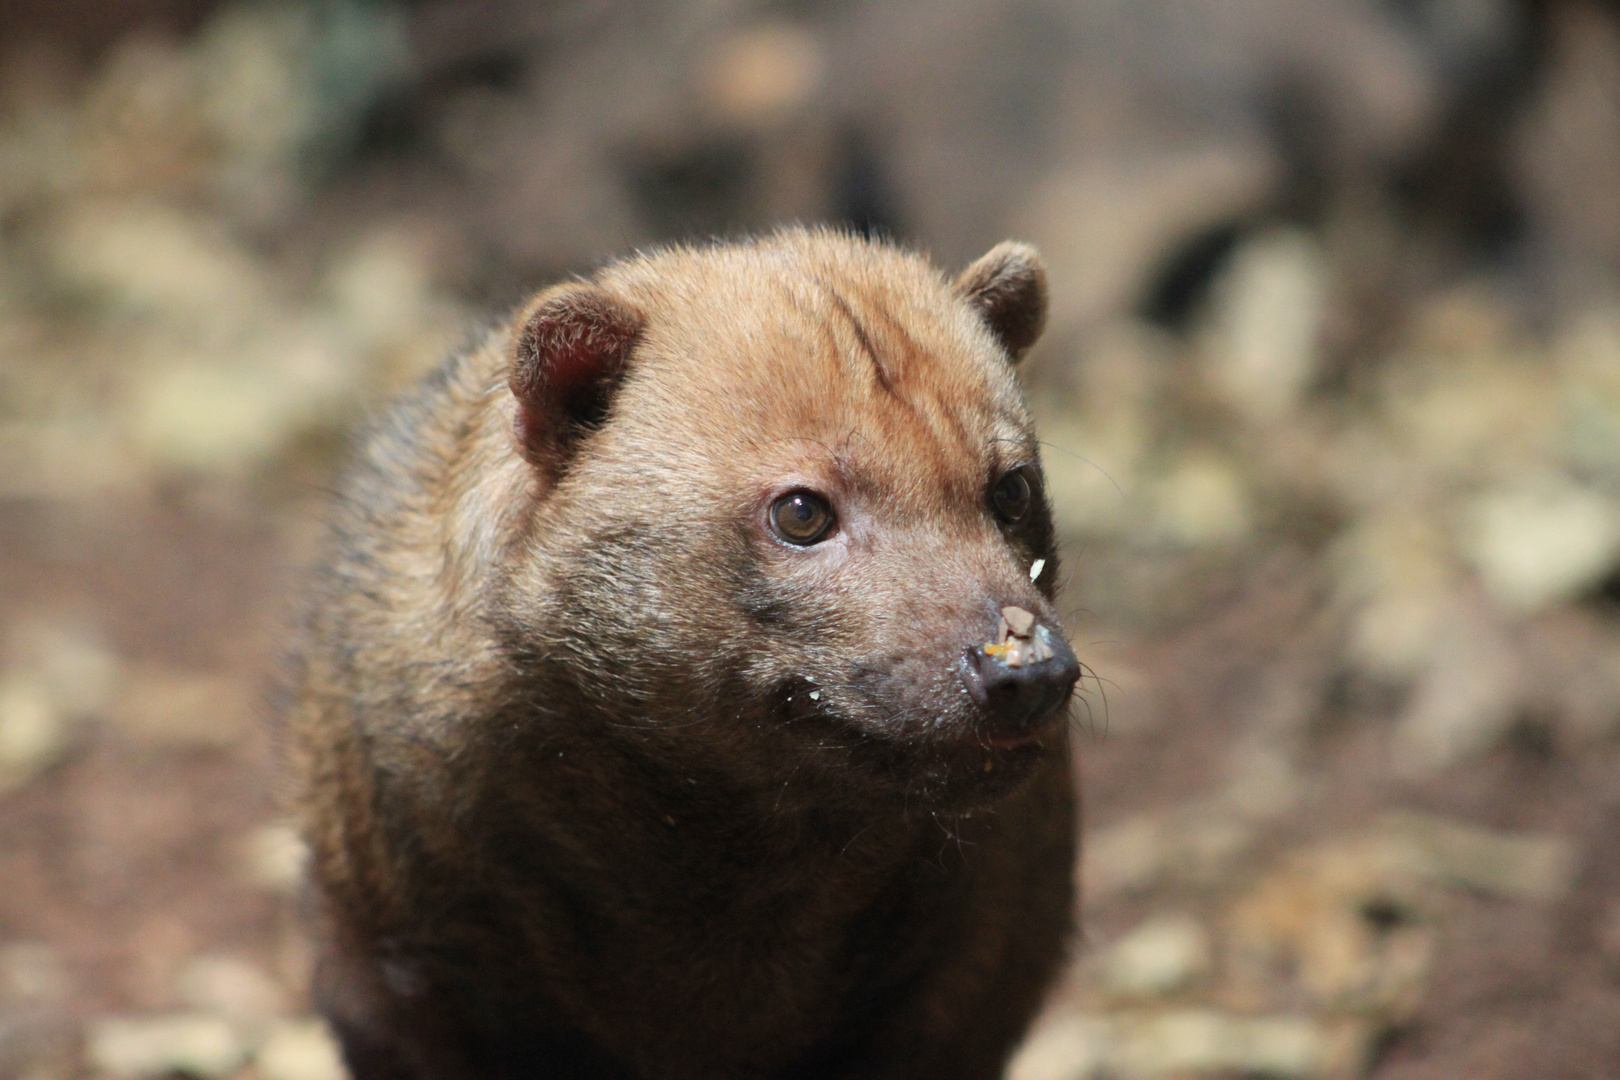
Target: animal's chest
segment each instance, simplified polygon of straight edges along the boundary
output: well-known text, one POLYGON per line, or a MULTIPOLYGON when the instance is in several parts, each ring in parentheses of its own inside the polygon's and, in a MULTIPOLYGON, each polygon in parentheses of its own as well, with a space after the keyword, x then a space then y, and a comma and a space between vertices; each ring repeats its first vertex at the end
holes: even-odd
MULTIPOLYGON (((651 1075, 771 1075, 808 1060, 856 1057, 910 1005, 913 989, 929 982, 930 966, 971 931, 959 919, 973 885, 971 868, 953 842, 944 856, 923 838, 905 845, 906 855, 874 868, 869 851, 839 857, 836 849, 771 867, 692 868, 690 836, 681 849, 626 859, 617 873, 565 873, 552 862, 545 884, 531 883, 518 892, 525 949, 491 943, 491 953, 503 956, 515 983, 526 979, 535 990, 521 1023, 502 1021, 507 1030, 542 1027, 561 1018, 603 1047, 659 1047, 660 1066, 636 1059, 632 1069, 651 1075)), ((636 854, 647 840, 625 830, 624 848, 636 854)))

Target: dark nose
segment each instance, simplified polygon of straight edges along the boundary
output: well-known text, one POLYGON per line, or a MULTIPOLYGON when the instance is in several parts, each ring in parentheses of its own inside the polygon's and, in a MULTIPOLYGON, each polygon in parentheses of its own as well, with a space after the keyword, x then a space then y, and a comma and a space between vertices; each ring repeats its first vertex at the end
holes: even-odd
POLYGON ((1042 624, 1024 625, 1025 633, 1015 638, 1006 632, 1006 619, 1002 624, 1003 641, 974 646, 966 651, 961 678, 976 703, 989 714, 995 733, 1006 736, 1034 734, 1066 704, 1081 671, 1077 659, 1061 633, 1042 624))

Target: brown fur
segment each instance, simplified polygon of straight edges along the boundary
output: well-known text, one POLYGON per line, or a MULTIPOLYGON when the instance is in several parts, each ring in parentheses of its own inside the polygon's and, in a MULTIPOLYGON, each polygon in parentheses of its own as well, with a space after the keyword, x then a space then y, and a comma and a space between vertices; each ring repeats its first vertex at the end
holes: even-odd
POLYGON ((990 640, 1001 605, 1019 604, 1053 627, 1054 544, 1043 497, 1018 528, 997 524, 986 493, 1006 469, 1039 456, 1011 362, 1038 334, 1045 286, 1032 250, 1003 244, 952 285, 914 254, 832 233, 794 230, 751 243, 645 254, 543 294, 479 348, 449 362, 380 423, 343 488, 331 548, 299 650, 288 742, 324 949, 317 990, 359 1080, 480 1078, 996 1077, 1063 955, 1071 909, 1072 799, 1064 724, 1016 747, 989 743, 957 672, 962 650, 990 640), (829 493, 840 515, 838 536, 814 548, 791 548, 763 528, 772 497, 791 487, 829 493), (578 347, 598 367, 534 369, 536 358, 578 347))

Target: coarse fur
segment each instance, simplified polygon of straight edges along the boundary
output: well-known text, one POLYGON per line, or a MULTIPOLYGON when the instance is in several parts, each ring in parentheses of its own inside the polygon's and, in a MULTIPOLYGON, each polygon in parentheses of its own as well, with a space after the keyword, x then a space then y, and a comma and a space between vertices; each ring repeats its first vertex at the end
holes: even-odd
POLYGON ((961 655, 991 638, 1002 605, 1020 605, 1053 629, 1056 562, 1032 425, 1012 368, 1045 315, 1044 277, 1031 249, 1003 244, 952 283, 915 254, 830 231, 788 230, 753 242, 653 251, 541 294, 508 324, 428 378, 372 431, 341 489, 330 548, 294 660, 287 744, 296 813, 312 849, 311 892, 322 948, 316 991, 358 1080, 823 1077, 996 1078, 1065 954, 1072 904, 1073 802, 1065 723, 1001 739, 964 688, 961 655), (812 547, 784 543, 766 527, 773 502, 792 490, 823 493, 837 513, 837 529, 812 547), (1036 481, 1033 510, 1016 524, 996 519, 988 492, 1020 466, 1036 481))

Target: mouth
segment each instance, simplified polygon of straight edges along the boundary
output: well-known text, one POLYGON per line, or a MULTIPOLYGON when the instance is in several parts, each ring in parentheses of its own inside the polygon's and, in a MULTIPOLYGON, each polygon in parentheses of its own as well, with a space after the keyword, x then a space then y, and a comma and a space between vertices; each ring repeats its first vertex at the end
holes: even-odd
POLYGON ((978 745, 992 751, 1011 751, 1041 744, 1047 733, 1045 729, 1041 731, 1020 733, 1006 733, 979 736, 976 741, 978 745))
POLYGON ((793 722, 817 721, 825 723, 836 723, 838 718, 831 706, 827 693, 815 683, 805 679, 795 679, 779 691, 777 699, 778 712, 784 718, 793 722))
MULTIPOLYGON (((1017 728, 1008 728, 991 715, 973 715, 980 711, 971 705, 962 716, 954 709, 941 712, 935 722, 918 722, 914 712, 909 723, 857 720, 835 705, 829 694, 810 681, 802 681, 779 696, 779 714, 788 721, 822 728, 847 730, 863 742, 876 737, 881 741, 921 748, 931 747, 949 752, 1014 752, 1044 745, 1063 724, 1063 709, 1055 709, 1044 719, 1017 728)), ((870 702, 867 707, 894 720, 889 710, 870 702)))
POLYGON ((950 752, 986 756, 998 760, 1016 761, 1040 756, 1062 741, 1067 721, 1065 709, 1058 709, 1036 724, 1009 729, 997 723, 994 717, 979 717, 955 737, 950 752))
POLYGON ((832 693, 802 676, 780 690, 778 715, 801 743, 814 746, 811 771, 799 772, 801 785, 813 772, 835 782, 858 783, 867 794, 885 791, 936 807, 988 806, 1015 790, 1047 761, 1063 753, 1066 742, 1065 710, 1055 709, 1050 717, 1032 718, 1027 725, 1010 728, 979 707, 964 690, 932 708, 891 709, 871 700, 851 702, 849 693, 832 693))

